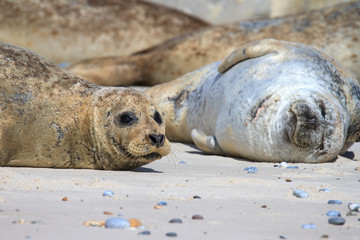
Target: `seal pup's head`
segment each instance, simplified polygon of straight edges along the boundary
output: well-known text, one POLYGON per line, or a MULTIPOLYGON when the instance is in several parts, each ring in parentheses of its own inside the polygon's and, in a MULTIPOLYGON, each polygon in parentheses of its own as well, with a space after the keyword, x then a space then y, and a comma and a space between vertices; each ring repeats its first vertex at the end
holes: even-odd
POLYGON ((110 170, 119 170, 132 169, 146 164, 161 158, 170 153, 170 144, 165 135, 165 125, 162 117, 153 101, 142 93, 135 90, 129 89, 111 87, 104 87, 95 92, 92 97, 94 110, 92 114, 93 122, 91 129, 91 134, 94 141, 99 163, 99 168, 110 170))

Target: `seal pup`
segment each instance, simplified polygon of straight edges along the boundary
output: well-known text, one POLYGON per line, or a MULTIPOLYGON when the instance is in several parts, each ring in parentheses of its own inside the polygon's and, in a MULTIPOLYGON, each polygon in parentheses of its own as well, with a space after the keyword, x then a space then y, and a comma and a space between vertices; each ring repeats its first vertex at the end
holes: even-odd
POLYGON ((183 76, 171 82, 152 87, 145 91, 156 101, 165 119, 167 136, 170 140, 195 143, 198 148, 208 153, 245 158, 255 161, 277 162, 281 161, 311 163, 317 163, 329 161, 345 151, 355 142, 360 140, 360 86, 351 73, 330 58, 312 48, 301 44, 270 39, 266 39, 245 44, 226 57, 221 64, 217 62, 183 76))
POLYGON ((182 75, 211 63, 222 59, 237 47, 249 42, 266 38, 273 38, 287 41, 300 42, 317 48, 335 59, 354 73, 358 80, 360 79, 360 2, 337 5, 337 6, 309 12, 304 14, 272 19, 251 21, 212 27, 201 30, 174 38, 160 45, 138 53, 126 58, 120 57, 110 57, 90 59, 68 67, 70 71, 87 80, 103 85, 122 85, 141 84, 150 86, 170 81, 182 75))
POLYGON ((92 84, 73 75, 31 52, 8 44, 0 43, 0 166, 43 167, 66 168, 81 168, 115 170, 127 170, 138 167, 158 159, 168 154, 170 150, 170 144, 164 135, 165 131, 164 123, 155 103, 142 93, 131 89, 103 87, 92 84))
POLYGON ((208 26, 209 24, 197 18, 176 10, 152 3, 136 0, 58 0, 54 1, 42 0, 1 0, 0 5, 0 41, 26 48, 56 63, 73 62, 88 58, 112 55, 125 56, 160 43, 172 37, 208 26))

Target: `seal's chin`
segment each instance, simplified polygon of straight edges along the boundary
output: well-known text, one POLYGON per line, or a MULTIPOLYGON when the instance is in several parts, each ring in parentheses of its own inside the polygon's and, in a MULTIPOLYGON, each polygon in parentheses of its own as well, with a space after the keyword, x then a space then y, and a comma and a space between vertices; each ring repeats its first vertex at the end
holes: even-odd
POLYGON ((157 160, 162 158, 162 156, 158 153, 152 153, 142 156, 144 158, 150 161, 152 161, 157 160))

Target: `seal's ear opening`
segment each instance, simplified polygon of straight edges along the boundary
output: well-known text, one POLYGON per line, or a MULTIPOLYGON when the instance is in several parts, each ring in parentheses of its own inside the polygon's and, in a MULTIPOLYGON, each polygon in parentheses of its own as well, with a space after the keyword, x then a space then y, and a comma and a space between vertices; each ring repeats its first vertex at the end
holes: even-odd
POLYGON ((262 39, 264 40, 255 41, 245 44, 236 49, 232 52, 226 57, 222 61, 218 68, 219 73, 224 73, 233 66, 239 63, 248 59, 260 57, 266 55, 270 53, 277 52, 285 43, 281 41, 273 39, 262 39))

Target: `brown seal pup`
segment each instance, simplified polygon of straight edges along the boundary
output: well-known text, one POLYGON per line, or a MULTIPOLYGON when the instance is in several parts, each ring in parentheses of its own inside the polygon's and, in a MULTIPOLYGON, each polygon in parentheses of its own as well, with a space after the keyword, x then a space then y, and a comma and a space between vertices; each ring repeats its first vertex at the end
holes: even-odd
POLYGON ((0 43, 0 52, 0 166, 44 167, 67 168, 81 168, 115 170, 126 170, 138 167, 151 162, 168 154, 170 150, 170 145, 164 134, 165 130, 164 123, 155 103, 142 93, 129 89, 96 86, 69 73, 31 52, 11 45, 0 43))
POLYGON ((58 0, 54 1, 42 0, 1 0, 0 5, 0 41, 26 48, 56 63, 78 61, 86 58, 113 55, 125 56, 160 43, 172 37, 208 26, 204 21, 176 10, 155 4, 137 0, 58 0))
POLYGON ((360 141, 360 86, 352 74, 335 61, 314 49, 303 44, 269 39, 266 39, 245 44, 225 58, 221 64, 217 62, 185 75, 173 81, 152 87, 145 91, 158 103, 166 123, 166 135, 171 140, 186 142, 193 142, 202 150, 208 153, 246 158, 254 161, 277 162, 285 161, 292 162, 317 163, 329 161, 345 151, 355 142, 360 141))
POLYGON ((105 85, 128 85, 140 83, 146 85, 154 85, 172 80, 184 74, 216 61, 220 60, 236 48, 245 43, 265 38, 270 38, 303 43, 317 48, 335 59, 354 73, 356 77, 360 80, 360 2, 337 5, 333 7, 309 12, 305 14, 272 19, 252 21, 220 26, 212 27, 194 33, 188 34, 172 39, 161 45, 136 54, 127 58, 117 57, 111 57, 86 60, 68 67, 70 71, 90 81, 105 85))

